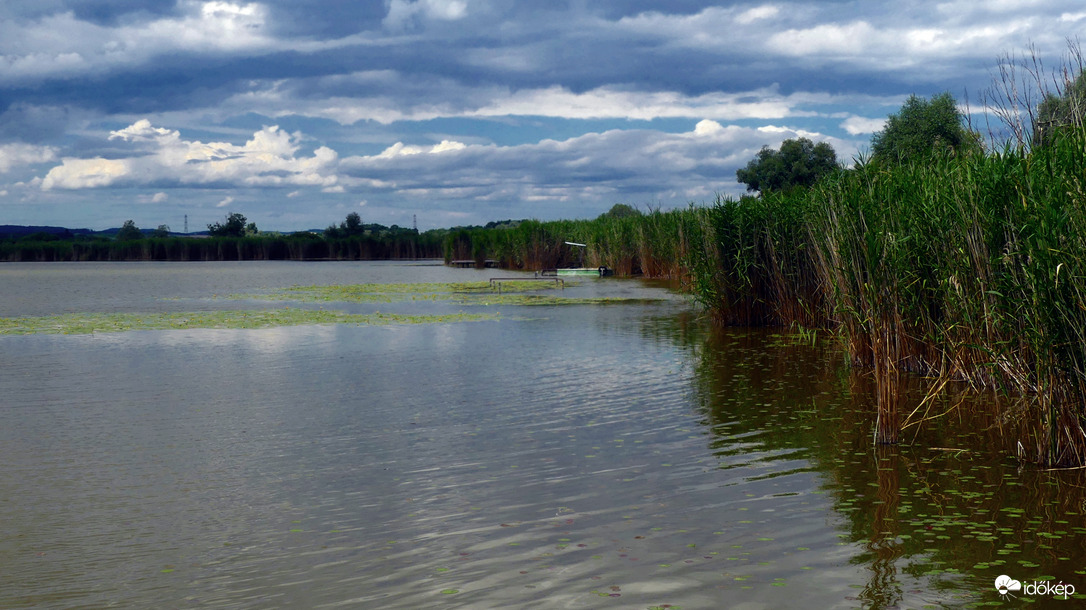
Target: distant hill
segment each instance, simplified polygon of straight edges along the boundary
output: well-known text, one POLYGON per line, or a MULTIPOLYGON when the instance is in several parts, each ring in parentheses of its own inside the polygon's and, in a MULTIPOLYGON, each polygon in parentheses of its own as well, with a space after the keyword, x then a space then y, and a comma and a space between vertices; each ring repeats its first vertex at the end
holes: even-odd
MULTIPOLYGON (((0 225, 0 239, 16 239, 30 235, 45 233, 63 239, 72 238, 78 236, 95 236, 114 237, 120 229, 119 227, 98 231, 82 228, 72 229, 64 227, 46 226, 0 225)), ((198 236, 207 236, 207 230, 188 234, 171 232, 170 236, 175 237, 198 236)), ((153 229, 141 229, 142 234, 149 235, 153 229)))
MULTIPOLYGON (((17 238, 38 233, 45 233, 62 237, 66 237, 78 235, 92 235, 102 233, 83 228, 77 229, 71 229, 63 227, 46 226, 0 225, 0 238, 17 238)), ((112 230, 115 234, 117 229, 112 230)))

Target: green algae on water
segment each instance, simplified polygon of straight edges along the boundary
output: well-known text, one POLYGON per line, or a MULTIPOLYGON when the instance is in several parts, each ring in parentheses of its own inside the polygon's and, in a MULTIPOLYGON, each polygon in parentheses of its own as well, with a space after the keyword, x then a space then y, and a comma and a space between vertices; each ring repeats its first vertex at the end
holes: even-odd
MULTIPOLYGON (((289 300, 309 302, 385 303, 418 300, 440 301, 447 300, 455 300, 473 295, 482 295, 497 294, 497 289, 489 282, 455 282, 451 283, 371 283, 365 284, 293 286, 282 291, 263 295, 231 295, 236 299, 289 300)), ((521 292, 554 289, 557 284, 550 282, 520 282, 516 288, 521 292)), ((511 292, 506 287, 503 292, 511 292)))
MULTIPOLYGON (((387 313, 355 314, 334 310, 285 307, 276 309, 142 313, 79 313, 34 317, 0 318, 0 335, 113 333, 137 330, 216 329, 250 329, 323 324, 385 325, 394 324, 428 324, 496 320, 498 314, 393 314, 387 313)), ((373 303, 414 301, 442 301, 464 306, 541 306, 639 304, 652 303, 658 299, 599 297, 564 297, 537 292, 558 288, 555 282, 518 282, 514 291, 507 288, 499 291, 488 282, 462 283, 372 284, 314 286, 296 286, 269 294, 232 295, 226 298, 243 300, 291 301, 305 303, 373 303)))
POLYGON ((193 312, 129 313, 82 313, 35 317, 0 318, 0 335, 55 334, 85 334, 123 332, 137 330, 222 329, 252 329, 321 324, 387 325, 394 324, 423 324, 480 321, 498 319, 496 315, 462 313, 439 315, 419 315, 378 313, 368 314, 350 314, 342 311, 284 308, 268 310, 240 310, 193 312))
POLYGON ((494 306, 498 305, 519 306, 551 306, 574 305, 609 305, 632 304, 646 304, 659 302, 660 299, 626 298, 620 297, 564 297, 548 295, 497 294, 475 295, 458 299, 457 302, 462 305, 471 305, 494 306))
POLYGON ((601 297, 566 297, 534 293, 558 289, 558 284, 549 282, 518 282, 515 287, 505 283, 500 291, 488 281, 461 283, 373 284, 310 286, 295 286, 279 292, 263 295, 231 295, 232 299, 250 299, 315 303, 385 303, 409 301, 446 301, 466 306, 532 306, 638 304, 657 302, 661 299, 601 297))

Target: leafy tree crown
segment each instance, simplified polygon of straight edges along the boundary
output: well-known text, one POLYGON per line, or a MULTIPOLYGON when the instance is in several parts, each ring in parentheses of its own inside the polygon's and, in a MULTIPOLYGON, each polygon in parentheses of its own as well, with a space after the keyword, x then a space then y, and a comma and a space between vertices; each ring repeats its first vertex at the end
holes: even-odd
POLYGON ((208 231, 212 236, 221 237, 241 237, 245 236, 247 232, 253 233, 257 232, 256 225, 252 222, 247 226, 247 220, 245 216, 239 213, 230 213, 223 223, 208 224, 208 231))
POLYGON ((641 216, 641 212, 637 209, 627 204, 620 203, 616 203, 605 213, 601 214, 600 218, 611 218, 615 219, 641 216))
POLYGON ((133 220, 126 220, 116 234, 116 239, 121 241, 139 239, 143 237, 143 235, 139 228, 136 226, 133 220))
POLYGON ((816 144, 807 138, 784 140, 779 150, 774 150, 765 145, 746 167, 737 171, 738 181, 747 185, 747 190, 763 192, 787 190, 798 187, 810 187, 821 177, 838 169, 836 153, 830 144, 823 142, 816 144))
POLYGON ((958 110, 956 100, 948 93, 944 92, 926 100, 915 95, 910 96, 898 113, 890 115, 883 130, 874 134, 872 141, 872 159, 876 161, 898 163, 919 162, 933 154, 944 152, 960 152, 983 147, 980 134, 965 128, 965 115, 958 110))

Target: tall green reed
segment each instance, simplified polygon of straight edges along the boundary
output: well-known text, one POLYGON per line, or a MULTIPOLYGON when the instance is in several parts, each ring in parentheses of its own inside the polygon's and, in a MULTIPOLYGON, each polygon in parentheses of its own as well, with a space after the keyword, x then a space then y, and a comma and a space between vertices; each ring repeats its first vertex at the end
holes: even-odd
POLYGON ((1086 139, 1079 131, 1063 137, 1057 145, 1032 152, 1006 150, 1000 154, 932 157, 927 163, 898 167, 860 166, 810 192, 824 202, 822 216, 814 218, 818 233, 827 236, 820 248, 820 266, 832 289, 834 311, 855 362, 874 369, 880 397, 880 425, 876 440, 896 442, 895 384, 902 370, 958 379, 1035 397, 1028 418, 1036 424, 1029 452, 1039 462, 1056 465, 1086 463, 1083 404, 1086 397, 1086 336, 1086 310, 1084 306, 1086 250, 1081 168, 1086 139))

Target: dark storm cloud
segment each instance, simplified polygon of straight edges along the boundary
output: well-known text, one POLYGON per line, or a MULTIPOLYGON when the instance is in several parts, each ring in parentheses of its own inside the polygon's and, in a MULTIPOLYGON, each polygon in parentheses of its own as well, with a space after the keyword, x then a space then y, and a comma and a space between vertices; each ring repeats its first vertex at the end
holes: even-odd
MULTIPOLYGON (((381 204, 387 214, 406 201, 425 201, 452 214, 458 209, 508 209, 503 218, 604 208, 619 198, 677 204, 740 191, 734 172, 761 147, 800 135, 833 143, 842 158, 850 159, 909 94, 929 95, 943 91, 980 96, 1001 53, 1022 51, 1032 43, 1050 63, 1086 28, 1086 11, 1077 0, 732 2, 623 0, 535 2, 512 0, 9 0, 0 9, 0 200, 78 202, 80 192, 118 188, 168 189, 170 206, 218 204, 232 188, 231 201, 242 202, 253 188, 276 217, 304 217, 297 194, 307 189, 340 205, 381 204)), ((147 202, 167 199, 150 192, 147 202)))
POLYGON ((363 31, 379 30, 382 22, 388 11, 381 0, 323 0, 317 1, 271 0, 265 3, 270 7, 275 18, 273 28, 279 35, 289 38, 301 37, 305 38, 328 39, 342 38, 363 31))
POLYGON ((144 20, 150 17, 158 17, 170 15, 175 13, 175 5, 171 2, 159 2, 148 0, 80 0, 65 3, 77 18, 101 25, 115 25, 126 19, 136 18, 140 20, 144 20))
POLYGON ((69 112, 65 107, 37 106, 21 103, 9 106, 0 112, 0 142, 7 141, 13 141, 29 143, 46 143, 57 139, 64 135, 69 127, 69 112))

